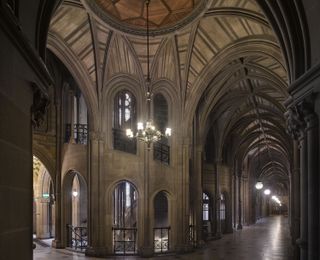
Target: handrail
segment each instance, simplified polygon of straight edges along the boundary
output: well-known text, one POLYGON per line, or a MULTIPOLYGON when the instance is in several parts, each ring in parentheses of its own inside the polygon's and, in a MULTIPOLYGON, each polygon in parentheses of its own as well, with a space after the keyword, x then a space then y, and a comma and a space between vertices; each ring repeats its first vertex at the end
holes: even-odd
POLYGON ((169 226, 167 227, 155 227, 153 228, 154 236, 154 251, 157 253, 164 253, 169 251, 170 247, 170 234, 169 234, 171 227, 169 226))
POLYGON ((86 124, 73 124, 73 132, 71 130, 71 124, 66 124, 65 133, 65 143, 66 143, 70 142, 71 138, 75 143, 80 144, 87 144, 88 136, 88 125, 86 124), (72 135, 73 134, 73 137, 72 135))
POLYGON ((113 245, 114 253, 117 254, 127 255, 130 254, 136 254, 137 252, 137 244, 136 246, 137 239, 136 241, 137 235, 137 228, 130 228, 132 227, 125 228, 121 227, 117 228, 118 227, 112 227, 113 235, 113 245))
POLYGON ((72 248, 83 250, 87 247, 88 243, 87 236, 87 227, 75 227, 71 225, 67 224, 67 245, 72 248))

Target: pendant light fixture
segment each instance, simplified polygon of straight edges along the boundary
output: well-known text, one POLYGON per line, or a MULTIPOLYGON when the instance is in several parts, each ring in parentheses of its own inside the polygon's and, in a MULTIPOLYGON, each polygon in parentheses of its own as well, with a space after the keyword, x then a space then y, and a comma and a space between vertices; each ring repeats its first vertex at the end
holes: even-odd
POLYGON ((146 82, 147 90, 146 94, 147 108, 147 120, 144 124, 142 121, 137 123, 137 130, 135 134, 131 129, 126 129, 126 133, 127 137, 132 138, 136 138, 141 141, 146 142, 148 149, 150 149, 151 144, 160 140, 162 136, 167 136, 167 137, 171 136, 171 128, 166 128, 164 135, 162 132, 156 129, 152 122, 151 117, 151 95, 152 97, 151 90, 150 65, 150 61, 149 38, 149 8, 150 0, 145 0, 146 8, 146 19, 147 17, 146 23, 147 45, 147 77, 146 82))

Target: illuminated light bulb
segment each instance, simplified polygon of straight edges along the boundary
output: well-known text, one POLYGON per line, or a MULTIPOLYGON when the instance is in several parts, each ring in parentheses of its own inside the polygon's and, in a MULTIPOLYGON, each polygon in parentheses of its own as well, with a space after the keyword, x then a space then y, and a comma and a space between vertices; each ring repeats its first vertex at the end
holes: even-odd
POLYGON ((131 129, 126 129, 126 135, 130 138, 134 137, 133 136, 133 133, 131 129))
POLYGON ((78 192, 77 191, 73 191, 72 194, 73 197, 77 197, 78 196, 78 192))
POLYGON ((142 122, 138 122, 137 125, 137 130, 143 130, 143 123, 142 122))
POLYGON ((270 189, 266 189, 265 191, 264 189, 264 194, 266 195, 270 195, 271 193, 270 189))
POLYGON ((166 128, 165 133, 166 136, 171 136, 171 128, 166 128))
POLYGON ((263 187, 263 183, 260 181, 259 181, 255 184, 255 188, 258 190, 261 190, 263 187))

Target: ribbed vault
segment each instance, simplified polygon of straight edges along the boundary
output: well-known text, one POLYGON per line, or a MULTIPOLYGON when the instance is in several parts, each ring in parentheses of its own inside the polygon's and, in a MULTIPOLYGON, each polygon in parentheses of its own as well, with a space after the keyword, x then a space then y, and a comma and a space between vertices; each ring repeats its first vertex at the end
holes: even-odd
MULTIPOLYGON (((236 161, 240 164, 248 157, 251 163, 251 173, 254 178, 264 180, 280 192, 288 191, 288 177, 292 146, 285 130, 283 101, 288 97, 287 88, 290 77, 284 57, 277 38, 259 5, 253 0, 236 1, 232 0, 212 0, 207 2, 206 8, 192 22, 170 33, 152 36, 150 40, 151 70, 152 83, 167 82, 167 91, 178 98, 174 102, 177 110, 182 111, 181 116, 184 126, 181 130, 177 128, 177 134, 190 135, 191 125, 195 115, 199 117, 200 127, 199 137, 202 144, 212 150, 213 160, 223 160, 233 167, 236 161)), ((83 78, 81 86, 89 99, 89 109, 96 109, 93 104, 102 105, 104 93, 108 91, 109 83, 119 76, 129 76, 139 83, 143 92, 147 63, 145 37, 115 29, 86 7, 86 2, 66 0, 59 8, 51 21, 48 46, 56 55, 61 50, 68 50, 62 59, 77 64, 83 78)))

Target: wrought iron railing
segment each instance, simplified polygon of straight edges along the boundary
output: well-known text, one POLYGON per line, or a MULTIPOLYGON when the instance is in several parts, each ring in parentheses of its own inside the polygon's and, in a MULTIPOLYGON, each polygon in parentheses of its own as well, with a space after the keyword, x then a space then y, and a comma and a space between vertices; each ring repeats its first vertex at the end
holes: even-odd
POLYGON ((136 241, 137 243, 137 228, 112 228, 113 232, 113 246, 114 252, 115 254, 128 255, 136 254, 137 252, 137 246, 136 241))
POLYGON ((169 251, 170 245, 169 241, 170 243, 169 237, 170 227, 163 227, 159 228, 154 228, 154 252, 159 253, 163 253, 169 251))
POLYGON ((125 131, 121 129, 119 129, 113 128, 113 145, 114 149, 122 151, 129 153, 136 154, 137 147, 135 138, 132 139, 127 137, 125 131))
POLYGON ((157 160, 165 164, 169 165, 170 163, 170 146, 161 142, 156 142, 155 144, 154 142, 153 148, 154 160, 157 160))
MULTIPOLYGON (((74 141, 78 144, 87 144, 88 138, 88 131, 87 124, 73 124, 73 137, 74 141)), ((70 142, 71 134, 71 124, 66 124, 65 135, 65 143, 66 143, 70 142)))
POLYGON ((88 133, 87 124, 74 124, 74 138, 77 144, 87 144, 88 137, 88 133))
POLYGON ((87 227, 74 227, 71 225, 67 225, 67 246, 76 250, 81 250, 81 251, 86 249, 88 244, 87 227))

